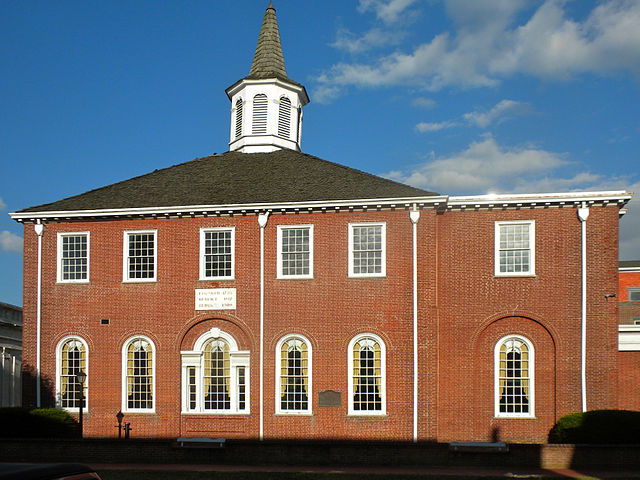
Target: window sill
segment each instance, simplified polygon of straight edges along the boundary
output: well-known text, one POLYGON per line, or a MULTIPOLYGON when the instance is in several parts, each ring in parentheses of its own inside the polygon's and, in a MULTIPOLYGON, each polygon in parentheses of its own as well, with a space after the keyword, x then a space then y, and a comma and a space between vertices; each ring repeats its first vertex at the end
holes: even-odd
POLYGON ((350 274, 349 273, 348 278, 357 279, 378 278, 387 278, 386 273, 384 274, 370 274, 362 275, 350 274))
POLYGON ((388 418, 388 416, 387 412, 375 413, 355 413, 351 412, 347 414, 347 417, 352 418, 368 418, 375 419, 384 418, 388 418))
POLYGON ((312 412, 282 412, 282 411, 274 414, 274 416, 279 417, 277 416, 292 417, 312 417, 314 416, 312 412))
POLYGON ((287 276, 281 276, 280 275, 276 276, 277 281, 278 280, 313 280, 314 276, 293 276, 295 275, 287 276))
POLYGON ((538 276, 535 274, 527 274, 505 273, 502 273, 498 274, 494 274, 494 278, 535 278, 538 276))
POLYGON ((214 277, 210 278, 199 278, 198 281, 201 282, 211 282, 230 281, 235 281, 235 277, 214 277))
POLYGON ((494 418, 497 419, 504 419, 523 420, 536 420, 537 418, 533 415, 495 415, 494 418))
POLYGON ((126 279, 122 281, 122 283, 127 284, 139 284, 158 283, 157 279, 138 279, 140 280, 135 279, 131 280, 132 279, 126 279))
POLYGON ((250 416, 250 412, 201 412, 185 411, 181 411, 181 415, 194 416, 233 416, 246 417, 250 416))
POLYGON ((154 410, 127 410, 123 409, 122 412, 123 414, 136 415, 156 415, 156 411, 154 410))
POLYGON ((57 281, 56 284, 61 285, 85 285, 90 283, 90 281, 88 280, 72 280, 74 281, 68 280, 70 281, 57 281))

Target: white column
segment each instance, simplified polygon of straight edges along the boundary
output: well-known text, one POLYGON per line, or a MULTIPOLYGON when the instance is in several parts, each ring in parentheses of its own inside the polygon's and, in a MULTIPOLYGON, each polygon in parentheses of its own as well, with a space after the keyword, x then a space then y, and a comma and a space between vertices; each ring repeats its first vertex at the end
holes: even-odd
POLYGON ((38 219, 38 223, 34 225, 34 230, 38 237, 37 270, 37 305, 36 320, 37 324, 36 339, 36 407, 41 408, 41 313, 42 291, 42 238, 44 230, 44 226, 38 219))
POLYGON ((412 224, 413 264, 413 355, 413 442, 416 443, 418 439, 418 326, 418 301, 417 278, 417 224, 420 217, 420 213, 417 208, 415 203, 413 209, 410 213, 410 219, 412 224))
POLYGON ((587 332, 586 328, 587 312, 587 275, 586 226, 586 222, 589 215, 589 209, 583 201, 582 207, 578 209, 578 217, 581 223, 581 257, 582 261, 581 272, 582 279, 581 304, 581 379, 582 411, 587 412, 586 381, 586 338, 587 332))
POLYGON ((260 228, 260 349, 259 382, 259 401, 260 405, 259 420, 259 436, 260 440, 264 440, 264 232, 269 216, 269 211, 258 215, 258 221, 260 228))

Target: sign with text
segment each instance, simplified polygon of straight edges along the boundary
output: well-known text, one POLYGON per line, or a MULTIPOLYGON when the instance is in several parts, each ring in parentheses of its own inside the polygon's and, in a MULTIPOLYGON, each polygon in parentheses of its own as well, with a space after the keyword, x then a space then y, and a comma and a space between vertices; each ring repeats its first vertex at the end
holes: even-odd
POLYGON ((236 288, 214 288, 212 289, 195 289, 195 310, 236 310, 236 288))

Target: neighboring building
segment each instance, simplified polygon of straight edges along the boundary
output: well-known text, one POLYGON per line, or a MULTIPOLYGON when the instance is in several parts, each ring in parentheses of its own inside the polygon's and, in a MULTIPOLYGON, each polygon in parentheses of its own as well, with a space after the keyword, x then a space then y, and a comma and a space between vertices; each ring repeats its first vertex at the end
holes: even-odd
POLYGON ((472 440, 543 441, 559 416, 584 409, 616 407, 618 399, 617 364, 618 307, 609 297, 617 291, 618 225, 620 210, 632 197, 627 191, 452 197, 414 188, 301 153, 302 108, 309 101, 304 87, 287 77, 274 8, 268 5, 250 74, 226 89, 232 104, 229 152, 187 162, 66 199, 10 214, 24 225, 25 365, 38 379, 27 392, 29 400, 77 411, 82 393, 87 396, 84 426, 89 436, 114 436, 114 415, 121 409, 139 437, 212 437, 398 440, 472 440), (74 375, 80 370, 88 374, 83 390, 74 375))
POLYGON ((22 345, 22 309, 16 306, 0 302, 0 347, 2 356, 0 362, 0 407, 7 407, 20 406, 22 394, 21 383, 22 345))
POLYGON ((619 287, 617 295, 619 302, 619 407, 625 409, 640 410, 640 395, 637 388, 640 383, 640 261, 620 261, 619 266, 619 287))

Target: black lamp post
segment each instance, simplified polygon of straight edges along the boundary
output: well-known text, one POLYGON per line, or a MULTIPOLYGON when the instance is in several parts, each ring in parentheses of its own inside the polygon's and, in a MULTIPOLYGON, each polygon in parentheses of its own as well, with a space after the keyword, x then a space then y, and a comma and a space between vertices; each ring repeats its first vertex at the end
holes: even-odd
POLYGON ((83 435, 83 417, 84 395, 84 385, 87 376, 85 372, 79 371, 76 375, 76 380, 80 385, 80 393, 79 412, 79 416, 80 436, 82 439, 83 435))
POLYGON ((116 414, 116 418, 118 423, 117 427, 118 429, 118 438, 121 438, 122 430, 122 423, 124 416, 124 414, 120 411, 116 414))

